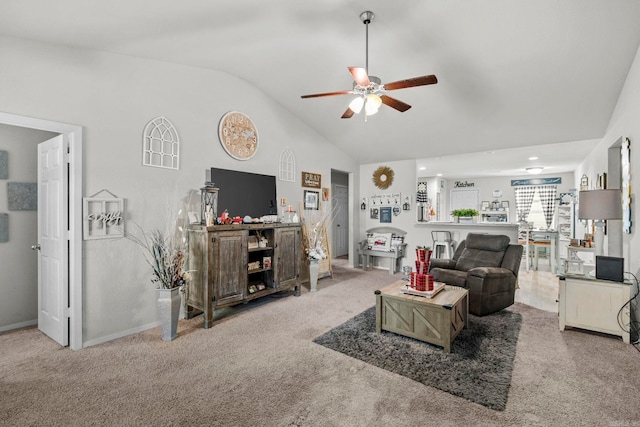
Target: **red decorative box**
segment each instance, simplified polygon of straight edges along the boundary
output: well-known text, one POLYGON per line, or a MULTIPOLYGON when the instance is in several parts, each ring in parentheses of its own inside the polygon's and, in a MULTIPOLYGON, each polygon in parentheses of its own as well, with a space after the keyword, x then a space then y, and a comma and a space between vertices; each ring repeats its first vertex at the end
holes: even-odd
POLYGON ((410 272, 410 287, 415 289, 419 291, 429 291, 433 290, 434 286, 434 276, 426 274, 421 274, 414 272, 410 272))
POLYGON ((419 261, 415 261, 416 268, 416 272, 419 274, 427 274, 429 270, 429 267, 430 263, 428 262, 419 261))
POLYGON ((432 252, 433 251, 422 248, 417 248, 416 251, 416 257, 417 261, 427 262, 428 263, 430 259, 432 252))

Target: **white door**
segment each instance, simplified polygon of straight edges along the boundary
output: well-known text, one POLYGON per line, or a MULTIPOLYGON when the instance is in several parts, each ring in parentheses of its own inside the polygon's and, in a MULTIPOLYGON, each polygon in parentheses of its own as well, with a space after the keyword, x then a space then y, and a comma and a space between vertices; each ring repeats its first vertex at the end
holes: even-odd
POLYGON ((67 158, 68 142, 64 134, 38 144, 38 183, 37 187, 38 197, 37 217, 38 225, 38 244, 33 248, 38 250, 38 328, 44 333, 63 346, 68 345, 69 338, 68 313, 69 304, 68 271, 68 253, 67 249, 68 235, 68 208, 67 181, 68 177, 67 158))
POLYGON ((335 247, 334 256, 336 257, 348 254, 348 238, 349 234, 348 209, 348 187, 339 185, 335 185, 333 202, 337 207, 336 216, 333 223, 333 234, 335 237, 335 247))

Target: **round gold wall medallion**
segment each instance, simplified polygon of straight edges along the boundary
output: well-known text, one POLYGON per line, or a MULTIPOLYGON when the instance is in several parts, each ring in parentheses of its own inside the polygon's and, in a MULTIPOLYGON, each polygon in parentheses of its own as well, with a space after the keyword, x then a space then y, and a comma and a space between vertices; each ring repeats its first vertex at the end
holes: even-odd
POLYGON ((238 160, 247 160, 253 157, 257 151, 258 147, 258 132, 256 127, 249 117, 242 113, 236 111, 232 111, 225 114, 221 119, 219 125, 218 133, 221 144, 227 153, 232 157, 238 160))
POLYGON ((392 169, 386 166, 382 166, 374 171, 373 176, 373 181, 376 186, 381 189, 387 189, 393 183, 394 173, 392 169))

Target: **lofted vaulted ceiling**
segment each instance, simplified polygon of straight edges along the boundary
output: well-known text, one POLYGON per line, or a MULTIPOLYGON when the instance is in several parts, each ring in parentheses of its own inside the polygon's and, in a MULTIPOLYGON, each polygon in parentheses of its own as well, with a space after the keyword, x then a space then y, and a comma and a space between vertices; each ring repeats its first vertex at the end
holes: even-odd
POLYGON ((176 0, 0 0, 0 35, 93 49, 220 70, 239 76, 265 92, 302 121, 363 164, 408 159, 428 159, 429 172, 452 172, 432 170, 457 154, 467 154, 468 165, 461 160, 450 162, 468 173, 475 167, 502 171, 514 175, 529 165, 528 156, 537 155, 541 164, 555 162, 549 173, 571 170, 604 134, 640 42, 640 1, 634 0, 407 0, 399 2, 384 0, 325 0, 314 2, 295 0, 250 1, 176 0), (386 107, 365 122, 362 115, 340 120, 351 96, 301 99, 300 95, 350 89, 353 82, 347 66, 365 66, 365 28, 358 16, 367 9, 376 15, 369 29, 369 73, 387 82, 430 74, 436 74, 439 84, 393 91, 393 96, 413 106, 404 114, 386 107), (490 168, 469 154, 489 152, 513 156, 490 168))

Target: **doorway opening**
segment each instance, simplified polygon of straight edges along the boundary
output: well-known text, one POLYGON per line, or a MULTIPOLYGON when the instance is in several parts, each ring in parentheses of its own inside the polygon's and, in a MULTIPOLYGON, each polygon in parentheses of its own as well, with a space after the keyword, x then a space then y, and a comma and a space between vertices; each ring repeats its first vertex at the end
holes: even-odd
POLYGON ((83 139, 82 130, 80 126, 0 112, 0 124, 44 131, 59 134, 63 134, 68 141, 68 178, 67 184, 68 204, 68 283, 69 290, 68 307, 63 308, 68 315, 69 340, 68 344, 71 349, 81 349, 83 345, 82 336, 82 242, 82 143, 83 139))
POLYGON ((331 230, 333 238, 331 252, 333 258, 342 259, 349 259, 349 233, 350 235, 349 218, 350 213, 349 204, 349 174, 344 172, 331 169, 331 201, 335 214, 331 226, 331 230))

